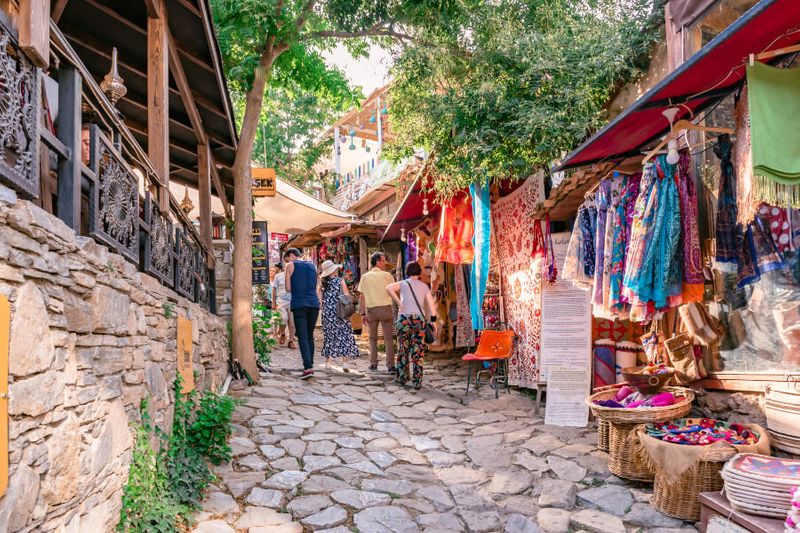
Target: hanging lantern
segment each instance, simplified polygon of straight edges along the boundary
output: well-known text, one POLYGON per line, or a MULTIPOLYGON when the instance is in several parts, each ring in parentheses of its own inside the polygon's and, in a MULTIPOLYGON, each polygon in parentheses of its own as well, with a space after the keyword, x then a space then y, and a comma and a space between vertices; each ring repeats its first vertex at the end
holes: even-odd
POLYGON ((367 147, 366 145, 365 150, 367 153, 371 152, 371 149, 368 145, 367 147))
POLYGON ((356 145, 354 144, 352 140, 351 139, 351 143, 348 148, 352 151, 356 149, 356 145))
POLYGON ((185 187, 185 195, 183 199, 180 204, 180 208, 188 215, 194 208, 194 206, 188 194, 188 187, 185 187))
POLYGON ((371 123, 375 123, 376 121, 376 116, 374 112, 373 112, 370 117, 369 122, 371 123))
POLYGON ((401 228, 400 239, 403 243, 407 242, 406 231, 405 227, 401 228))
POLYGON ((116 47, 113 47, 110 71, 106 75, 100 84, 101 90, 106 94, 112 105, 116 105, 117 101, 127 93, 127 89, 122 78, 119 74, 118 70, 117 53, 116 47))
POLYGON ((352 125, 348 133, 349 134, 351 138, 355 137, 356 133, 355 129, 352 125))
POLYGON ((422 212, 424 216, 427 216, 429 213, 428 204, 428 200, 429 199, 425 198, 423 200, 423 207, 422 212))
POLYGON ((384 102, 384 105, 382 109, 381 110, 381 114, 383 115, 387 115, 388 113, 388 108, 386 104, 384 102))

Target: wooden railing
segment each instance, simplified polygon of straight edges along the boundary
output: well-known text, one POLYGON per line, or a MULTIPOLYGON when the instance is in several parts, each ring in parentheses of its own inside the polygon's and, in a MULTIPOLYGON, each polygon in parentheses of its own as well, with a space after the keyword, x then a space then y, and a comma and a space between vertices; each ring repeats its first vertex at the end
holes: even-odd
POLYGON ((92 237, 181 295, 215 312, 213 251, 205 248, 197 231, 163 183, 141 147, 58 28, 51 24, 51 51, 56 54, 58 69, 47 73, 58 82, 58 120, 53 124, 44 91, 43 75, 18 48, 14 29, 0 11, 0 182, 54 214, 79 233, 92 237), (168 211, 159 210, 156 194, 168 194, 168 211))

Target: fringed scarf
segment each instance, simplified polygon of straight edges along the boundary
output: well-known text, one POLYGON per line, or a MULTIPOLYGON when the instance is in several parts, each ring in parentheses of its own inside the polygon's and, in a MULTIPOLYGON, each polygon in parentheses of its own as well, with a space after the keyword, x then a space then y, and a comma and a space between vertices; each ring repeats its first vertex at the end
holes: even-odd
POLYGON ((480 187, 475 184, 470 184, 470 195, 472 199, 472 218, 474 222, 474 232, 472 240, 472 244, 474 251, 474 260, 471 272, 472 297, 470 301, 470 307, 473 329, 478 330, 484 329, 483 307, 483 300, 488 279, 490 263, 491 237, 491 221, 489 184, 480 187))
POLYGON ((728 135, 720 135, 713 149, 715 154, 720 160, 720 183, 718 195, 718 206, 715 233, 716 239, 716 261, 723 263, 735 263, 738 255, 737 246, 741 231, 737 224, 737 182, 731 158, 731 143, 728 135))
POLYGON ((698 226, 697 193, 696 186, 693 178, 689 173, 690 158, 688 150, 681 150, 677 171, 680 200, 680 207, 682 228, 683 264, 683 284, 681 296, 681 302, 676 302, 676 306, 682 303, 701 302, 703 298, 705 281, 703 273, 702 258, 698 226))

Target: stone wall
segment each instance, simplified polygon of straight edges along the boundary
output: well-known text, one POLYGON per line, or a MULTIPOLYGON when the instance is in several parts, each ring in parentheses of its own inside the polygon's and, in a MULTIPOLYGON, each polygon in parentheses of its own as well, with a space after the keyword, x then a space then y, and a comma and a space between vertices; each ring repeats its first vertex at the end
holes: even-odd
POLYGON ((231 241, 226 239, 213 240, 215 260, 216 292, 217 315, 224 317, 230 317, 232 314, 232 303, 233 259, 233 245, 231 241))
POLYGON ((10 300, 12 312, 9 365, 10 398, 9 405, 9 489, 0 502, 0 531, 112 532, 117 522, 131 454, 132 438, 129 422, 137 419, 140 400, 149 395, 151 415, 157 424, 169 428, 172 417, 171 385, 176 372, 176 315, 188 317, 193 323, 193 358, 198 387, 219 387, 227 376, 227 323, 159 284, 156 279, 137 271, 135 266, 89 238, 78 236, 58 219, 26 201, 18 200, 12 191, 0 185, 0 292, 10 300))
POLYGON ((702 391, 697 394, 695 410, 696 414, 706 417, 721 419, 731 422, 748 424, 753 423, 758 424, 765 428, 767 427, 766 418, 764 411, 764 394, 759 392, 739 392, 709 391, 702 391))

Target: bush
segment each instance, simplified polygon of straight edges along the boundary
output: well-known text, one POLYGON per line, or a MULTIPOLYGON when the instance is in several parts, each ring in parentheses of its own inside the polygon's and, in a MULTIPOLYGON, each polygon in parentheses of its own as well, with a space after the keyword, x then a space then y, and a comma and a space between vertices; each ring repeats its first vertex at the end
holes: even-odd
POLYGON ((199 508, 203 492, 214 479, 209 463, 218 464, 230 460, 231 451, 226 441, 232 432, 231 417, 237 404, 236 400, 210 391, 182 393, 182 380, 179 373, 174 382, 175 404, 173 427, 169 435, 152 425, 147 410, 147 398, 140 405, 141 423, 134 424, 135 440, 128 480, 123 491, 121 514, 117 530, 126 532, 169 533, 188 527, 190 514, 199 508), (151 444, 152 440, 157 443, 157 450, 151 444))

